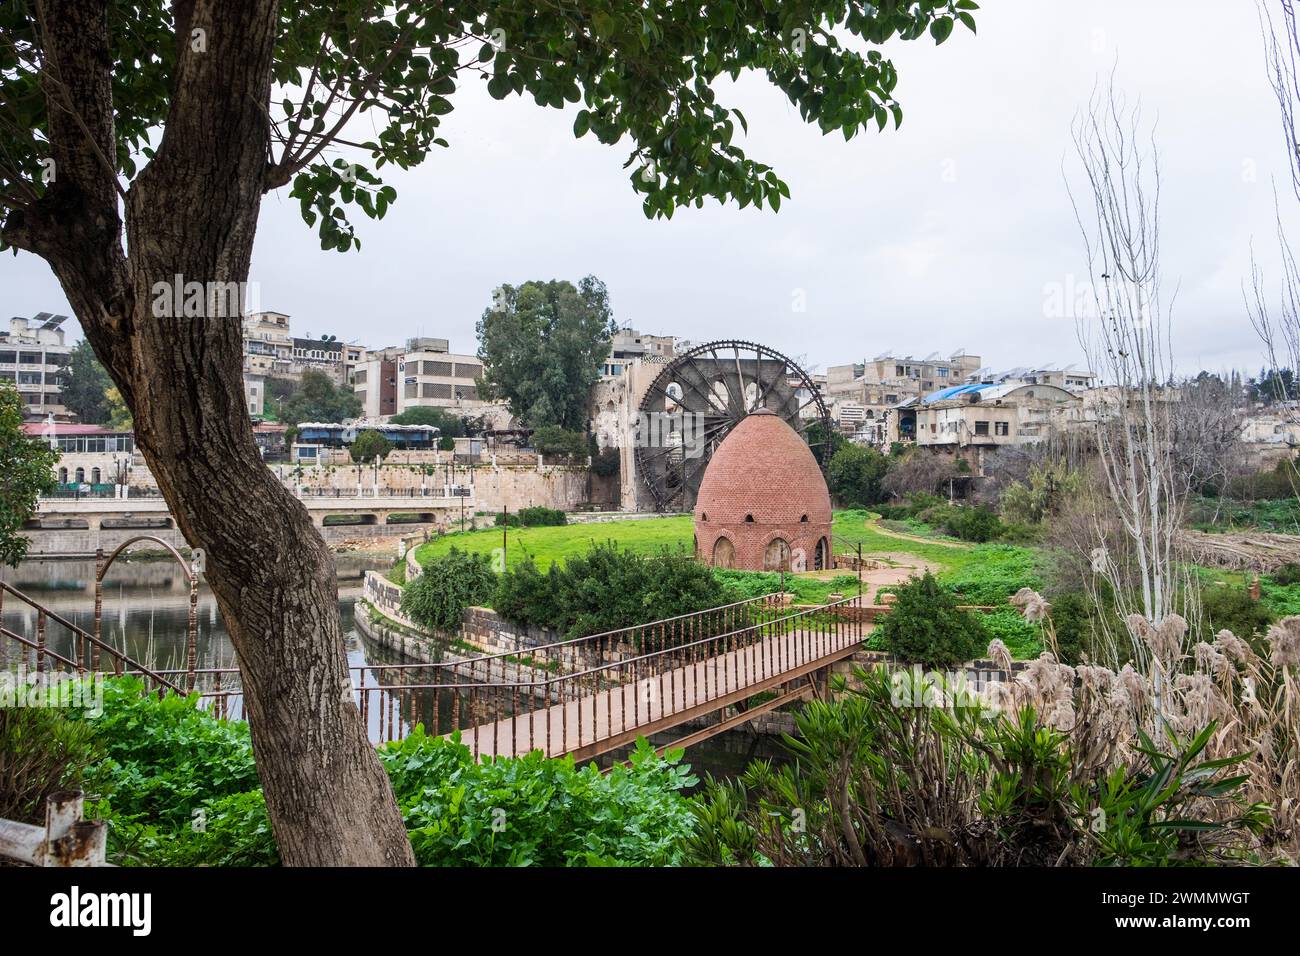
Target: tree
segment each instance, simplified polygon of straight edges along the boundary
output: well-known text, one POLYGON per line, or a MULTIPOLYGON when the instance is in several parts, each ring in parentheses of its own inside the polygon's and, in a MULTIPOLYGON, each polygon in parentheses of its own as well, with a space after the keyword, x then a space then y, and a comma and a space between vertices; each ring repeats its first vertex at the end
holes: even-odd
POLYGON ((486 397, 506 400, 514 416, 532 427, 555 426, 580 433, 587 429, 591 388, 598 382, 601 365, 608 355, 611 338, 616 330, 604 284, 589 275, 576 288, 568 281, 526 282, 522 287, 502 286, 478 324, 479 356, 484 360, 483 393, 486 397))
POLYGON ((392 449, 392 443, 379 432, 372 429, 362 430, 350 447, 350 454, 353 461, 369 463, 377 458, 383 458, 388 456, 392 449))
POLYGON ((926 571, 922 576, 912 578, 898 589, 891 611, 882 617, 877 628, 883 647, 902 662, 919 664, 931 668, 952 668, 971 660, 988 647, 988 635, 980 621, 969 612, 959 610, 956 597, 941 586, 930 572, 926 571))
POLYGON ((1085 249, 1093 292, 1092 315, 1080 318, 1076 331, 1091 368, 1108 385, 1096 391, 1097 413, 1092 430, 1107 498, 1121 528, 1120 550, 1107 541, 1100 521, 1094 522, 1093 566, 1110 585, 1120 617, 1128 623, 1130 643, 1138 666, 1152 678, 1155 711, 1162 715, 1166 679, 1161 662, 1142 638, 1140 620, 1157 625, 1173 614, 1194 612, 1197 582, 1182 559, 1180 527, 1189 481, 1178 465, 1174 408, 1178 398, 1172 386, 1171 314, 1162 307, 1159 216, 1160 172, 1154 137, 1143 136, 1140 108, 1128 108, 1113 86, 1096 95, 1074 124, 1073 137, 1079 164, 1079 198, 1070 190, 1085 249))
POLYGON ((351 690, 331 556, 305 509, 262 463, 247 415, 242 379, 242 303, 262 195, 286 186, 327 249, 359 247, 347 209, 381 219, 397 192, 375 174, 386 166, 410 168, 447 141, 437 135, 459 81, 479 76, 495 99, 527 92, 541 107, 583 102, 572 129, 608 145, 630 143, 631 184, 650 218, 708 198, 778 208, 790 191, 770 167, 748 158, 734 139, 746 118, 718 101, 714 81, 757 70, 785 94, 807 122, 848 135, 902 120, 895 67, 878 48, 893 38, 946 40, 959 20, 973 30, 970 0, 881 0, 869 6, 821 0, 795 5, 683 4, 659 0, 544 5, 508 0, 393 4, 186 0, 171 4, 125 0, 35 0, 0 4, 0 244, 39 256, 51 266, 86 336, 136 418, 139 447, 188 544, 207 551, 207 576, 235 646, 268 810, 283 861, 290 864, 410 864, 414 860, 392 792, 370 745, 351 690))
POLYGON ((23 401, 13 382, 0 378, 0 564, 15 566, 25 555, 29 541, 18 532, 35 513, 40 494, 51 491, 56 484, 52 468, 60 455, 43 440, 26 434, 23 430, 23 401))
POLYGON ((283 423, 295 426, 302 422, 339 423, 347 419, 354 419, 361 414, 362 406, 355 394, 344 387, 336 386, 327 374, 314 368, 304 371, 298 389, 280 406, 279 415, 283 423))
POLYGON ((878 450, 845 442, 832 457, 828 469, 828 485, 833 498, 845 508, 864 508, 884 500, 881 485, 890 461, 878 450))
POLYGON ((392 424, 409 425, 425 425, 438 428, 442 437, 460 437, 466 434, 466 418, 455 415, 441 408, 430 406, 414 406, 391 418, 392 424))
POLYGON ((60 387, 63 404, 78 417, 83 424, 105 424, 109 419, 109 405, 104 394, 112 383, 96 356, 88 340, 82 339, 70 353, 68 363, 59 369, 60 387))

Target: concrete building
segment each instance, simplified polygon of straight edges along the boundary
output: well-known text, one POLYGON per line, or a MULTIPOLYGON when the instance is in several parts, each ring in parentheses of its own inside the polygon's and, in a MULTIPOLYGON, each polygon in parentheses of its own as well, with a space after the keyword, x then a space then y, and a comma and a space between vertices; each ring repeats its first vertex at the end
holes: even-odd
POLYGON ((671 336, 659 336, 641 332, 628 328, 622 328, 616 332, 611 343, 610 354, 602 368, 602 378, 616 378, 624 374, 630 365, 649 356, 656 356, 665 360, 670 360, 676 355, 676 339, 671 336))
POLYGON ((811 450, 798 433, 771 411, 762 407, 746 416, 718 446, 705 472, 694 510, 695 546, 697 558, 714 567, 756 570, 819 570, 832 568, 832 509, 826 482, 811 450))
POLYGON ((11 317, 8 332, 0 332, 0 377, 15 383, 24 404, 24 417, 31 419, 46 418, 52 414, 56 420, 68 420, 69 414, 63 403, 59 370, 69 364, 72 347, 65 343, 65 332, 60 326, 69 317, 42 312, 33 318, 11 317))
POLYGON ((895 426, 889 436, 891 441, 914 441, 917 446, 955 453, 976 452, 976 464, 982 464, 984 451, 1002 446, 1032 444, 1045 440, 1054 429, 1062 426, 1083 401, 1078 394, 1053 385, 1028 385, 1012 382, 967 384, 944 389, 900 405, 896 410, 895 426))
POLYGON ((963 383, 981 367, 981 357, 958 351, 946 357, 934 352, 922 359, 886 351, 872 359, 850 365, 832 366, 827 370, 824 394, 827 402, 851 416, 843 419, 836 417, 837 424, 846 432, 854 432, 890 417, 890 410, 900 404, 955 384, 963 383))
POLYGON ((354 370, 364 364, 368 351, 360 344, 340 342, 334 339, 315 339, 292 336, 289 315, 276 312, 256 312, 243 317, 244 370, 246 398, 249 402, 251 415, 258 416, 264 413, 265 384, 267 379, 299 381, 305 371, 312 369, 324 372, 337 385, 349 385, 354 370))

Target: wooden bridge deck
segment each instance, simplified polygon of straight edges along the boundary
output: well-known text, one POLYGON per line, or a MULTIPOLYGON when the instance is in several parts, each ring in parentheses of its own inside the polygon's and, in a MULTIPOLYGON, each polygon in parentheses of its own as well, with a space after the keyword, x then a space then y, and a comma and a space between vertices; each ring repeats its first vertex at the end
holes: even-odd
POLYGON ((582 761, 710 713, 819 670, 848 657, 860 648, 864 635, 855 628, 843 628, 843 633, 796 631, 770 636, 740 649, 721 654, 573 699, 461 730, 461 740, 484 759, 496 756, 520 756, 539 749, 549 756, 571 754, 582 761))

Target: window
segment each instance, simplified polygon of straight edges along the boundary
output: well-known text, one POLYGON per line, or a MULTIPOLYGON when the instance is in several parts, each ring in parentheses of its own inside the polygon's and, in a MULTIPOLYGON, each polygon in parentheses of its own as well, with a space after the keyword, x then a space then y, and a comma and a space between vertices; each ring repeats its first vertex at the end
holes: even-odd
POLYGON ((995 422, 995 434, 1001 436, 1009 436, 1009 422, 995 422))
POLYGON ((936 371, 938 378, 947 378, 949 374, 949 369, 945 368, 938 368, 936 371))
POLYGON ((901 365, 896 365, 895 375, 901 377, 905 375, 905 367, 901 365))
POLYGON ((744 521, 747 523, 753 523, 755 519, 752 514, 746 514, 744 521))
POLYGON ((84 468, 78 467, 75 471, 75 482, 79 484, 84 483, 85 479, 85 473, 84 468))
POLYGON ((101 470, 97 467, 92 469, 91 476, 91 484, 101 484, 101 470))
POLYGON ((978 436, 987 436, 989 433, 989 421, 975 421, 975 434, 978 436))
POLYGON ((809 519, 807 514, 803 514, 800 519, 801 524, 802 523, 807 523, 809 519))

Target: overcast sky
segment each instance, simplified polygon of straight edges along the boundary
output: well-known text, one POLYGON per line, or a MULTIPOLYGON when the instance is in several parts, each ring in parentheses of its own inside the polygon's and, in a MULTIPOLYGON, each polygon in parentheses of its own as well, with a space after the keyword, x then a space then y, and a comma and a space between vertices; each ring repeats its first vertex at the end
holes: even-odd
MULTIPOLYGON (((527 100, 492 101, 474 78, 458 93, 442 134, 452 143, 414 171, 388 173, 399 199, 382 223, 359 218, 360 253, 324 253, 284 189, 264 200, 252 271, 263 308, 290 313, 296 335, 332 333, 377 348, 416 335, 447 337, 456 351, 475 351, 474 326, 497 284, 595 274, 608 284, 619 324, 700 341, 734 336, 763 342, 820 369, 885 352, 976 352, 992 367, 1081 361, 1072 320, 1044 315, 1047 292, 1086 278, 1082 244, 1064 185, 1071 119, 1118 58, 1117 86, 1141 98, 1162 152, 1163 261, 1167 288, 1180 283, 1174 318, 1174 349, 1181 369, 1259 368, 1262 355, 1241 303, 1252 238, 1266 267, 1274 264, 1273 177, 1288 215, 1300 209, 1290 189, 1275 101, 1267 84, 1255 5, 1248 0, 987 0, 974 37, 960 27, 941 48, 927 39, 887 47, 899 70, 904 127, 844 140, 805 125, 783 97, 756 75, 719 88, 720 99, 745 111, 751 132, 743 144, 751 157, 774 165, 793 193, 778 213, 714 205, 679 211, 671 222, 645 220, 622 167, 627 151, 572 137, 573 110, 543 110, 527 100)), ((70 310, 46 264, 29 255, 0 257, 0 307, 8 316, 70 310)))

